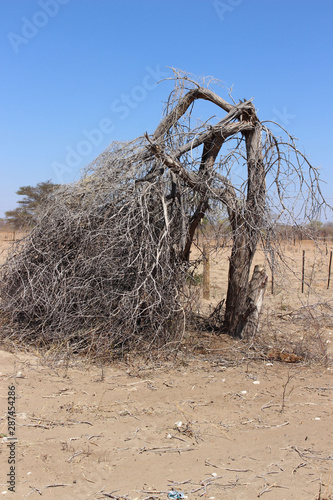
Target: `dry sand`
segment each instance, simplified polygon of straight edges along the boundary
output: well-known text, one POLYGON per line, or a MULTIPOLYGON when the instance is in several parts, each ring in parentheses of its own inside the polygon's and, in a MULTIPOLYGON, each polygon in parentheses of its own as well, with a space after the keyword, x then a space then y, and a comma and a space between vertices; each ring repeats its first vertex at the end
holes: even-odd
MULTIPOLYGON (((8 386, 16 386, 16 492, 12 498, 29 498, 76 499, 115 498, 142 499, 154 498, 165 499, 172 487, 185 493, 189 499, 209 498, 224 499, 253 499, 263 496, 272 499, 298 499, 333 498, 333 434, 332 419, 333 385, 332 370, 328 368, 261 362, 226 367, 216 361, 197 358, 178 364, 165 363, 158 368, 110 366, 103 369, 83 364, 71 368, 47 366, 37 355, 1 352, 1 424, 0 432, 8 436, 6 412, 8 386)), ((9 471, 7 460, 9 455, 8 442, 4 437, 1 444, 1 493, 6 491, 6 475, 9 471)))

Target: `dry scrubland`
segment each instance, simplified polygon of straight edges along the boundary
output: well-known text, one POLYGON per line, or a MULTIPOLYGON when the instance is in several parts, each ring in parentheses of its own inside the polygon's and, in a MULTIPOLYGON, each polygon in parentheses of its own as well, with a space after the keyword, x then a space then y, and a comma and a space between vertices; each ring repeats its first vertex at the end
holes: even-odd
MULTIPOLYGON (((294 353, 306 361, 311 359, 325 363, 333 353, 333 308, 333 280, 331 276, 330 288, 327 289, 330 253, 333 249, 333 241, 316 244, 309 240, 292 242, 281 242, 279 249, 285 260, 285 267, 280 263, 275 252, 274 289, 272 295, 272 273, 265 261, 265 257, 262 251, 257 251, 253 265, 265 264, 269 278, 264 301, 264 305, 260 323, 261 329, 260 341, 266 349, 270 347, 294 353), (303 251, 305 256, 303 294, 302 284, 303 251)), ((210 253, 210 300, 201 300, 199 307, 206 315, 226 296, 228 275, 228 258, 230 251, 230 247, 220 249, 217 254, 213 248, 210 253)), ((203 270, 201 265, 198 269, 198 274, 201 279, 203 270)))
MULTIPOLYGON (((172 487, 185 493, 189 499, 318 499, 333 499, 333 432, 332 428, 333 374, 330 358, 332 354, 332 287, 327 291, 328 263, 332 245, 316 247, 311 241, 295 244, 283 243, 290 269, 284 277, 276 270, 274 296, 268 283, 258 345, 251 349, 243 343, 207 332, 195 332, 184 339, 182 350, 171 359, 151 362, 128 358, 122 363, 99 367, 83 359, 68 358, 52 352, 24 352, 13 345, 2 346, 9 350, 0 351, 1 396, 0 401, 0 434, 6 435, 7 386, 15 383, 17 396, 17 491, 13 498, 92 499, 104 498, 149 499, 165 499, 172 487), (296 355, 298 363, 281 363, 278 358, 287 353, 296 355), (302 251, 305 250, 305 290, 301 294, 302 251)), ((201 300, 198 311, 205 312, 225 296, 227 281, 227 259, 229 248, 211 255, 211 301, 201 300)), ((7 444, 3 439, 0 450, 1 492, 6 492, 7 444)), ((9 243, 2 241, 0 259, 4 259, 9 243)), ((263 257, 259 251, 255 262, 263 262, 263 257)))

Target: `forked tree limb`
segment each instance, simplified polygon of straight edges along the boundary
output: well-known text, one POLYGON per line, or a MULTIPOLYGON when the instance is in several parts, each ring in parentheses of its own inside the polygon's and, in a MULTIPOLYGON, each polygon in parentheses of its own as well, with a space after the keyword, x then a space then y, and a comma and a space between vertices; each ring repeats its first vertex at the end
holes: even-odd
POLYGON ((250 123, 246 122, 234 122, 224 125, 222 121, 217 124, 211 127, 206 131, 198 135, 194 140, 190 141, 179 148, 174 154, 176 158, 180 158, 184 154, 191 150, 198 147, 214 137, 221 137, 224 141, 228 138, 242 132, 253 130, 254 126, 250 123))
POLYGON ((202 99, 207 100, 218 106, 224 110, 229 112, 235 107, 229 103, 210 90, 205 88, 199 87, 199 88, 190 90, 181 98, 179 100, 177 104, 171 112, 164 118, 155 131, 153 135, 154 141, 164 136, 171 128, 174 124, 178 122, 180 118, 184 115, 190 106, 194 101, 198 99, 202 99))
POLYGON ((150 152, 154 154, 155 157, 161 161, 162 165, 168 167, 171 171, 177 175, 190 187, 196 190, 199 190, 200 180, 197 174, 193 172, 188 172, 179 161, 167 154, 161 146, 153 142, 150 138, 146 132, 145 136, 149 144, 149 148, 150 152))
MULTIPOLYGON (((204 144, 199 171, 199 175, 200 175, 208 180, 215 163, 217 157, 223 144, 224 140, 222 137, 214 137, 204 143, 204 144)), ((206 193, 201 198, 197 207, 189 222, 188 236, 187 237, 183 255, 184 260, 189 261, 191 247, 196 230, 200 222, 203 218, 209 206, 209 198, 206 193)))

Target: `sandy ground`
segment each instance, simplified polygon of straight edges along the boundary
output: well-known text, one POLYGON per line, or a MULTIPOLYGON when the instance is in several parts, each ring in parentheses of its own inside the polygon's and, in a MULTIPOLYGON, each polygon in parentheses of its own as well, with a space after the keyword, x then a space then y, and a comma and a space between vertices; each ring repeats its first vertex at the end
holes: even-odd
MULTIPOLYGON (((238 355, 235 362, 230 362, 230 352, 237 352, 242 343, 205 333, 197 338, 198 349, 183 353, 172 360, 148 364, 138 360, 99 367, 78 359, 56 359, 52 353, 25 353, 19 350, 0 352, 0 492, 5 498, 96 499, 167 499, 168 492, 174 488, 190 499, 254 499, 262 497, 270 499, 333 499, 333 368, 324 352, 331 353, 332 324, 327 320, 317 327, 325 364, 283 363, 265 358, 255 361, 238 355), (8 426, 8 390, 15 390, 15 493, 8 491, 7 476, 10 472, 10 430, 8 426)), ((267 290, 262 323, 267 329, 270 324, 266 318, 275 310, 274 329, 301 341, 312 327, 303 314, 304 309, 315 317, 313 304, 320 299, 324 303, 331 299, 331 290, 327 290, 327 254, 309 245, 285 248, 294 260, 293 270, 300 274, 302 251, 306 247, 307 283, 314 285, 301 294, 297 276, 289 276, 288 286, 279 278, 273 295, 267 290)), ((226 265, 223 259, 211 257, 211 301, 201 301, 201 309, 206 310, 224 296, 226 281, 226 265)))
MULTIPOLYGON (((110 366, 103 369, 79 363, 77 367, 68 368, 60 361, 57 367, 48 366, 39 356, 1 351, 1 382, 0 433, 8 436, 6 412, 8 387, 15 386, 16 398, 16 493, 8 492, 5 497, 68 499, 120 498, 135 499, 164 499, 173 487, 182 492, 190 499, 208 498, 225 499, 254 499, 262 496, 273 499, 333 499, 333 429, 332 425, 333 373, 330 368, 282 364, 277 362, 258 362, 226 367, 216 359, 197 358, 177 364, 165 363, 159 367, 135 366, 110 366)), ((1 491, 5 495, 9 453, 8 437, 3 436, 0 449, 1 491)))

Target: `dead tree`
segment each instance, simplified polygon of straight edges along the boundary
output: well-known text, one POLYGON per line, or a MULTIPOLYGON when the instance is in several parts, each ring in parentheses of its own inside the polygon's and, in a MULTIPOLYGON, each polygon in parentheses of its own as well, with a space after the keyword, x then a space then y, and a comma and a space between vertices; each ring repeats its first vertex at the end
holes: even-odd
POLYGON ((232 248, 229 267, 229 277, 223 331, 233 336, 250 338, 256 333, 266 282, 266 274, 262 268, 256 270, 250 283, 250 270, 258 244, 273 233, 277 221, 296 221, 301 211, 304 217, 314 218, 324 202, 320 192, 318 172, 299 151, 292 137, 281 128, 284 138, 277 138, 258 117, 252 101, 227 102, 202 82, 193 81, 179 72, 174 72, 175 86, 168 99, 164 117, 154 132, 127 144, 113 144, 92 163, 81 181, 58 191, 51 200, 49 210, 39 221, 23 248, 16 252, 1 271, 0 288, 1 308, 7 316, 50 332, 49 326, 68 333, 91 328, 114 346, 171 343, 182 334, 190 301, 187 276, 191 268, 191 249, 200 221, 214 211, 223 209, 227 212, 232 235, 232 248), (214 116, 201 123, 195 122, 195 111, 199 102, 214 109, 214 116), (290 201, 290 191, 293 192, 294 206, 290 201))
POLYGON ((293 206, 284 204, 284 195, 291 185, 297 186, 298 195, 294 201, 297 208, 301 198, 304 214, 312 217, 323 203, 318 182, 318 173, 298 150, 292 137, 287 134, 287 139, 276 138, 257 116, 255 108, 250 100, 232 104, 227 102, 209 89, 192 82, 193 88, 186 91, 185 86, 191 87, 191 82, 186 78, 180 78, 176 75, 179 91, 171 106, 172 107, 151 137, 147 137, 150 152, 154 154, 159 164, 170 171, 183 185, 197 193, 196 201, 187 219, 188 227, 183 253, 183 258, 188 261, 195 232, 200 221, 208 211, 212 200, 216 200, 226 207, 233 236, 233 243, 229 268, 228 288, 224 321, 224 331, 234 336, 241 337, 244 329, 247 337, 254 334, 257 328, 252 316, 248 314, 249 286, 249 274, 258 243, 263 234, 271 229, 272 221, 269 216, 269 212, 277 209, 278 216, 286 220, 290 215, 293 220, 293 206), (191 118, 194 102, 200 100, 209 101, 227 114, 222 119, 213 124, 204 123, 202 127, 191 129, 191 118), (241 181, 237 186, 234 182, 233 166, 243 169, 241 181), (230 149, 225 153, 220 153, 223 147, 230 149), (270 181, 268 194, 266 185, 270 181), (230 148, 231 141, 236 143, 230 148), (251 317, 251 326, 247 325, 251 317))

